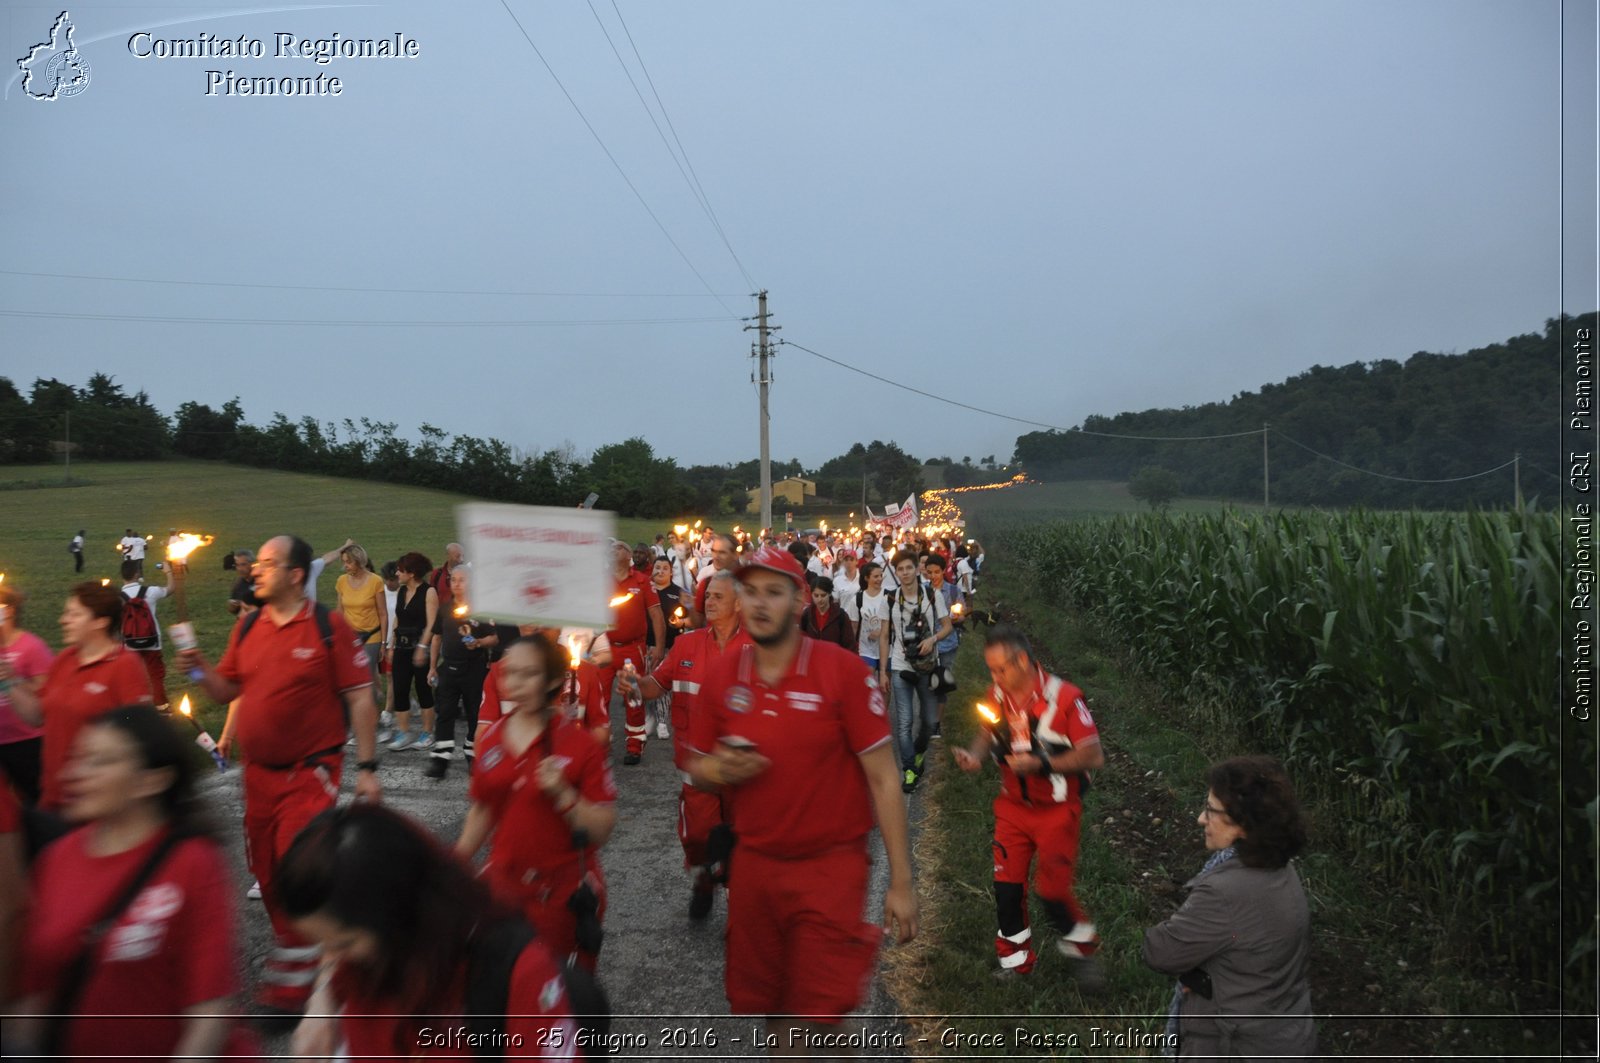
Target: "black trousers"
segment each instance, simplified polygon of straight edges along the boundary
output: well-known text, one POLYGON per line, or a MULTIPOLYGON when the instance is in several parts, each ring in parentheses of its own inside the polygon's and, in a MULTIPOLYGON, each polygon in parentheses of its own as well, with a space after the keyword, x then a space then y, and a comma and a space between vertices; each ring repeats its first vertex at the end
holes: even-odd
POLYGON ((467 756, 473 756, 473 742, 488 664, 485 655, 476 654, 464 661, 441 660, 439 667, 436 713, 435 741, 432 756, 450 760, 455 750, 455 728, 457 719, 464 718, 466 725, 464 751, 467 756))
POLYGON ((427 681, 427 665, 417 666, 413 663, 414 648, 397 646, 392 655, 393 711, 397 713, 411 711, 410 692, 414 686, 419 707, 423 709, 434 708, 434 691, 427 681))

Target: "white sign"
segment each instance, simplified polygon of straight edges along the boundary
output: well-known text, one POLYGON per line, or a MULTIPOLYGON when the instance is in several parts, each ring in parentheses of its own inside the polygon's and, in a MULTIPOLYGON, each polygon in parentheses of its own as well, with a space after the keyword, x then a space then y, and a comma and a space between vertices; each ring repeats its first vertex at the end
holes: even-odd
POLYGON ((610 543, 615 529, 614 514, 605 511, 471 502, 456 508, 458 537, 472 566, 468 597, 472 616, 555 627, 588 627, 605 630, 614 620, 608 602, 614 586, 614 565, 610 543))

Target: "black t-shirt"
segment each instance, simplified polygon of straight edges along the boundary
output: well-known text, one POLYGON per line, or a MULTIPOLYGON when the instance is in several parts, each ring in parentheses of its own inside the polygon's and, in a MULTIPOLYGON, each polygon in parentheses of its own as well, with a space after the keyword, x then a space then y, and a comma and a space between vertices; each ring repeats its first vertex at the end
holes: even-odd
POLYGON ((498 659, 506 645, 517 637, 518 631, 515 626, 497 625, 490 621, 464 621, 453 616, 449 611, 441 609, 436 615, 434 633, 441 637, 440 660, 444 663, 457 664, 480 663, 484 665, 498 659), (463 641, 464 629, 475 639, 482 639, 491 635, 498 636, 499 645, 491 649, 480 647, 468 648, 463 641))
MULTIPOLYGON (((666 645, 663 652, 670 650, 679 631, 672 623, 673 613, 682 603, 683 589, 672 582, 665 588, 656 588, 663 615, 666 645)), ((654 626, 650 625, 647 632, 647 646, 655 646, 654 626)))
POLYGON ((236 581, 230 593, 229 598, 240 602, 247 607, 259 608, 264 603, 254 595, 252 579, 242 578, 236 581))

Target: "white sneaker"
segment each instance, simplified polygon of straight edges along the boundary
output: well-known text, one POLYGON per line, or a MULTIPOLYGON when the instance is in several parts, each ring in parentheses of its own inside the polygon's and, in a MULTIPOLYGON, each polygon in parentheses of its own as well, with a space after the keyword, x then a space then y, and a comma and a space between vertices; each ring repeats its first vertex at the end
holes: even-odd
POLYGON ((434 736, 428 732, 422 732, 416 739, 412 746, 415 750, 424 751, 431 750, 435 744, 434 736))
POLYGON ((667 722, 663 719, 658 719, 657 724, 657 737, 664 740, 670 738, 670 731, 667 722))
POLYGON ((247 899, 258 900, 262 900, 262 890, 259 880, 255 880, 252 885, 247 891, 246 895, 247 899))
POLYGON ((398 734, 389 745, 390 750, 396 752, 403 751, 411 747, 415 740, 413 735, 409 730, 398 734))

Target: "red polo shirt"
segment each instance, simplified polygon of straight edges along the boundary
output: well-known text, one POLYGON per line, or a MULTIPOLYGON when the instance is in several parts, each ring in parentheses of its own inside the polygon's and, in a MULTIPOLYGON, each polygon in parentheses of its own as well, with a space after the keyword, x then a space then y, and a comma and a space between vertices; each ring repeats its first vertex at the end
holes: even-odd
POLYGON ((724 656, 736 653, 751 641, 742 628, 737 628, 725 646, 719 646, 710 627, 680 633, 666 659, 651 675, 662 688, 671 692, 670 707, 674 746, 674 762, 680 773, 688 770, 693 707, 698 702, 701 689, 700 679, 724 656))
POLYGON ((659 604, 659 597, 647 574, 631 570, 626 577, 616 582, 614 596, 621 596, 633 592, 631 597, 621 604, 613 607, 614 627, 607 633, 613 649, 644 640, 649 630, 648 608, 659 604))
POLYGON ((279 627, 264 606, 241 646, 237 624, 216 672, 241 687, 234 733, 247 760, 276 768, 294 765, 313 754, 345 744, 347 729, 342 694, 371 684, 366 654, 346 620, 337 611, 330 611, 332 646, 325 646, 309 600, 289 622, 279 627))
MULTIPOLYGON (((609 725, 608 709, 601 691, 599 669, 589 660, 580 660, 576 672, 576 698, 572 696, 570 672, 557 697, 561 704, 562 716, 587 728, 609 725)), ((479 715, 483 727, 491 724, 513 711, 511 702, 503 702, 499 682, 503 662, 497 661, 490 666, 486 675, 479 715)))
POLYGON ((58 808, 62 798, 60 778, 78 732, 86 721, 110 709, 129 704, 153 704, 146 668, 137 654, 118 645, 108 655, 83 665, 76 649, 69 646, 54 659, 40 692, 43 727, 41 762, 41 805, 47 808, 58 808))
POLYGON ((757 743, 759 753, 773 761, 767 769, 744 784, 727 788, 732 820, 739 825, 739 844, 778 859, 808 857, 862 838, 875 825, 870 793, 859 757, 890 739, 884 699, 875 679, 858 656, 838 646, 802 637, 790 671, 776 686, 767 686, 756 673, 753 644, 718 659, 702 682, 692 725, 691 745, 696 752, 714 752, 721 736, 737 735, 757 743))
MULTIPOLYGON (((1048 751, 1055 752, 1099 741, 1098 732, 1081 690, 1072 684, 1057 678, 1053 699, 1046 695, 1052 678, 1041 669, 1036 672, 1033 685, 1022 699, 1011 699, 997 684, 989 691, 1005 721, 1011 711, 1027 713, 1031 730, 1048 751)), ((1003 761, 999 764, 1002 796, 1013 800, 1037 803, 1065 803, 1082 799, 1080 774, 1018 777, 1003 761)))
POLYGON ((573 828, 537 786, 537 766, 546 756, 560 759, 565 780, 585 800, 595 804, 614 804, 617 794, 607 748, 598 745, 587 731, 558 716, 553 717, 543 735, 520 754, 512 753, 503 743, 506 721, 497 722, 477 745, 477 760, 470 782, 469 799, 487 808, 496 827, 486 868, 508 882, 527 869, 550 870, 576 861, 578 853, 572 846, 573 828))

